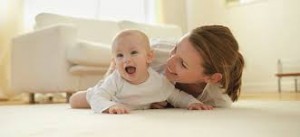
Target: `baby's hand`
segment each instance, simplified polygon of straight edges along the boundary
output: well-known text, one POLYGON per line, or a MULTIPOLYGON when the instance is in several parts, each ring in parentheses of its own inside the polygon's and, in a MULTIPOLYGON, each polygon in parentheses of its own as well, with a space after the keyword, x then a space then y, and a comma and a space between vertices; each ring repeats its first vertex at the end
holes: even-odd
POLYGON ((165 101, 161 101, 163 102, 156 102, 151 104, 150 107, 152 109, 162 109, 166 107, 168 103, 165 101))
POLYGON ((212 110, 213 108, 213 106, 200 103, 192 103, 194 104, 190 104, 187 108, 189 110, 212 110))
POLYGON ((110 107, 104 111, 103 110, 104 113, 115 114, 125 114, 129 113, 129 109, 125 106, 121 104, 116 104, 110 107))

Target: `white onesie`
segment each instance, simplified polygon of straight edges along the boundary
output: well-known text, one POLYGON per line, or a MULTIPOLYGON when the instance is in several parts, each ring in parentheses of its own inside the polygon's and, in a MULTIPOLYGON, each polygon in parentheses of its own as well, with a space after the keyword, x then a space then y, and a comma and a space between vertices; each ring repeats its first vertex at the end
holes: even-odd
POLYGON ((194 103, 202 103, 196 99, 192 96, 186 93, 175 88, 173 84, 168 81, 163 75, 158 73, 149 67, 148 71, 149 75, 148 79, 144 82, 138 85, 134 85, 129 83, 121 77, 117 70, 110 75, 102 82, 99 83, 93 87, 87 90, 87 99, 93 111, 97 113, 101 113, 102 112, 111 106, 118 103, 125 105, 130 109, 146 109, 150 108, 151 103, 159 102, 167 100, 170 103, 175 107, 186 108, 189 104, 194 103))

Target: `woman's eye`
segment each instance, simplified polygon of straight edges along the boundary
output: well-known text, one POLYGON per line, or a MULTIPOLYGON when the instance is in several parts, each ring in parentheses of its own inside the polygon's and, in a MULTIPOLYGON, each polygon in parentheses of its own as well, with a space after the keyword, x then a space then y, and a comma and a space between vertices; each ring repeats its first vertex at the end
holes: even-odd
POLYGON ((116 57, 119 58, 123 57, 123 54, 117 54, 116 57))
POLYGON ((139 53, 136 51, 132 51, 131 54, 133 55, 139 53))

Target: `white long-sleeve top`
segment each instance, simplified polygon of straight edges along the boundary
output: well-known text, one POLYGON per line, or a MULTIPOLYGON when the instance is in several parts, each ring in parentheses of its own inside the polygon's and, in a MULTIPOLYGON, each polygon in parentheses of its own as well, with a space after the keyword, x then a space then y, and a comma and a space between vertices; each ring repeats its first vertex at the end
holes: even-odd
POLYGON ((210 105, 216 107, 230 107, 233 102, 229 96, 225 93, 224 94, 224 89, 222 89, 220 84, 213 84, 207 83, 203 91, 197 98, 200 101, 205 104, 210 105))
POLYGON ((121 77, 117 70, 110 75, 102 82, 99 83, 93 87, 88 89, 87 94, 87 100, 90 105, 92 110, 97 113, 101 113, 102 112, 111 106, 118 103, 125 105, 129 108, 134 110, 137 109, 146 109, 150 108, 151 103, 164 101, 166 100, 174 106, 176 107, 185 108, 192 103, 202 103, 196 99, 192 96, 186 93, 175 88, 173 84, 168 81, 164 76, 158 73, 149 67, 148 71, 149 73, 149 78, 144 82, 138 85, 134 85, 129 83, 121 77))

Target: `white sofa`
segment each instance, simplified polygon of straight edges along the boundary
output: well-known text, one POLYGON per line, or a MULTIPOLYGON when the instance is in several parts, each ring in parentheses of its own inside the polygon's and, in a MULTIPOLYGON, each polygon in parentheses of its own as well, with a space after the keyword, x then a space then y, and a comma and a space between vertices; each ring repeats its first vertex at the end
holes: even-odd
MULTIPOLYGON (((66 92, 68 96, 79 90, 84 90, 93 85, 96 84, 106 71, 109 65, 111 59, 110 50, 111 41, 115 34, 121 30, 126 29, 138 29, 145 32, 149 37, 151 41, 174 41, 183 35, 180 27, 173 25, 153 25, 127 21, 118 21, 98 20, 70 17, 48 13, 42 13, 36 16, 36 22, 33 33, 31 32, 17 36, 12 40, 11 77, 11 89, 18 92, 29 92, 31 96, 30 102, 34 102, 34 93, 43 93, 66 92)), ((165 59, 166 55, 159 52, 156 54, 158 54, 156 62, 162 61, 165 59)))

